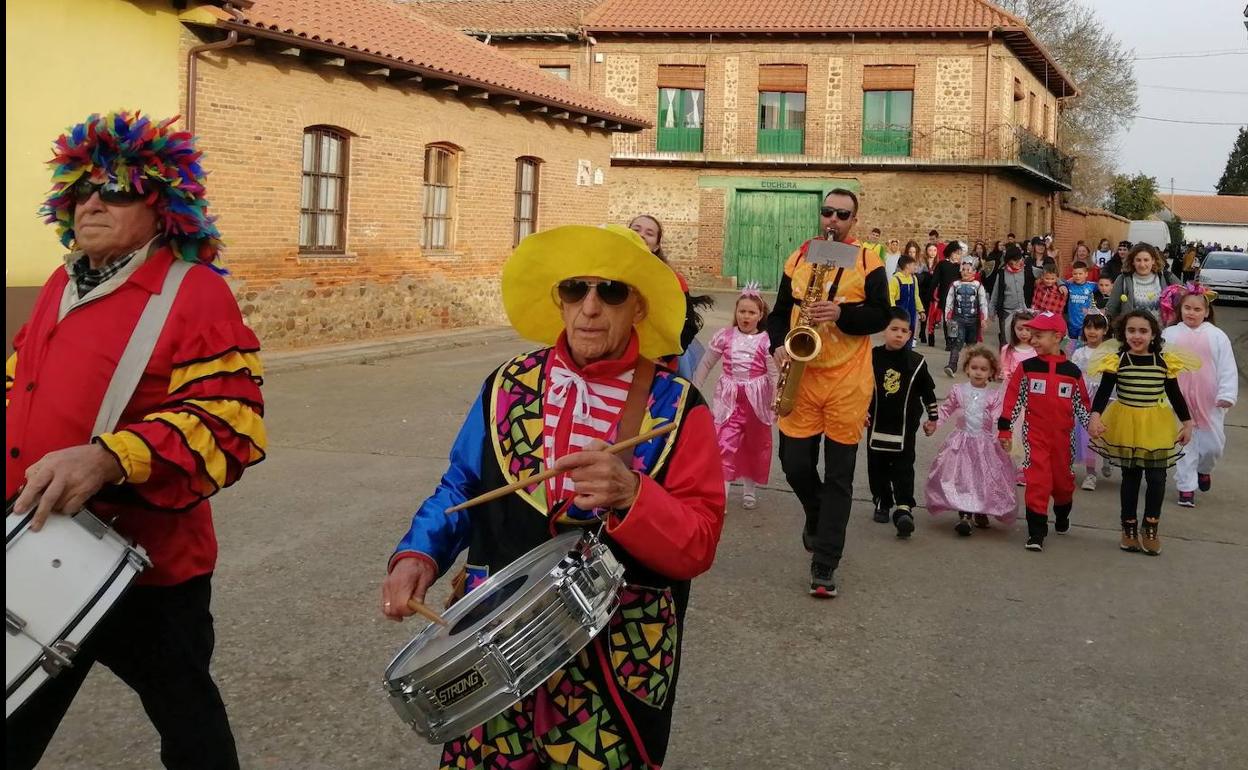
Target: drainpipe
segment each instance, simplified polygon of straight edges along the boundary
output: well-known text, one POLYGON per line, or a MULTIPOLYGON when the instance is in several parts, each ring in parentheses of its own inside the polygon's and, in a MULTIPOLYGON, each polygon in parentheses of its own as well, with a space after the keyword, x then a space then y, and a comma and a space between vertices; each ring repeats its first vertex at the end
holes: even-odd
MULTIPOLYGON (((984 119, 983 160, 988 161, 989 135, 988 128, 991 57, 994 29, 989 29, 988 34, 985 62, 984 109, 984 119)), ((981 215, 981 237, 990 238, 993 234, 988 233, 986 226, 987 218, 989 174, 985 171, 982 176, 981 215)))
MULTIPOLYGON (((231 29, 225 39, 210 43, 198 45, 189 49, 187 56, 186 110, 185 123, 188 133, 194 134, 196 119, 196 88, 198 56, 202 53, 223 50, 236 46, 239 42, 239 36, 237 30, 231 29)), ((223 7, 226 12, 230 13, 236 23, 241 21, 241 13, 233 7, 231 3, 226 3, 223 7)))

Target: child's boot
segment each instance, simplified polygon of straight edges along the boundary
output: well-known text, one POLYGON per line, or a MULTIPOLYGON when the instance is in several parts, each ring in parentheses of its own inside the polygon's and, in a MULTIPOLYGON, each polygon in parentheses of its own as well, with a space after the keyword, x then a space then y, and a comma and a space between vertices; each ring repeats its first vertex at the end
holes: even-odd
POLYGON ((1159 520, 1156 518, 1145 517, 1140 528, 1140 535, 1139 539, 1141 550, 1148 555, 1159 555, 1161 547, 1158 531, 1159 520))
POLYGON ((955 532, 960 536, 966 537, 972 535, 972 517, 970 513, 959 512, 959 520, 955 526, 955 532))
POLYGON ((1043 551, 1043 544, 1048 532, 1047 515, 1028 510, 1025 515, 1028 528, 1028 538, 1025 545, 1026 550, 1039 552, 1043 551))
POLYGON ((975 514, 973 516, 975 527, 982 529, 990 529, 990 517, 985 514, 975 514))
POLYGON ((1136 519, 1124 519, 1122 522, 1122 532, 1120 542, 1120 549, 1127 552, 1140 552, 1138 525, 1136 519))

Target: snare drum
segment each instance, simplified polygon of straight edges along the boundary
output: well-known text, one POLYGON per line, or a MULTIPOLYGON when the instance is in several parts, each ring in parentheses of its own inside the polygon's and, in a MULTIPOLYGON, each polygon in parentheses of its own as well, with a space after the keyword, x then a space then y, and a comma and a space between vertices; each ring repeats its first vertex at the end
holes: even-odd
POLYGON ((142 547, 133 546, 95 516, 84 510, 72 516, 51 515, 38 533, 29 530, 32 515, 7 515, 6 525, 6 719, 50 677, 71 665, 79 646, 149 562, 142 547))
POLYGON ((625 571, 606 546, 591 533, 570 532, 559 536, 529 552, 472 590, 444 615, 447 626, 428 625, 388 665, 383 683, 399 716, 432 744, 444 742, 480 725, 520 701, 572 660, 607 624, 616 609, 625 571))

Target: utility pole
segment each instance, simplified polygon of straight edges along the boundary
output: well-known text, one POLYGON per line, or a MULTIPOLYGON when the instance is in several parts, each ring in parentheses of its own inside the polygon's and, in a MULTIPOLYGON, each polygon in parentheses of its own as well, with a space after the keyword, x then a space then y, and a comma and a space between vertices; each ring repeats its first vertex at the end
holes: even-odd
POLYGON ((1172 215, 1174 212, 1174 207, 1175 203, 1174 198, 1175 193, 1174 190, 1174 179, 1172 176, 1170 179, 1170 208, 1172 215))

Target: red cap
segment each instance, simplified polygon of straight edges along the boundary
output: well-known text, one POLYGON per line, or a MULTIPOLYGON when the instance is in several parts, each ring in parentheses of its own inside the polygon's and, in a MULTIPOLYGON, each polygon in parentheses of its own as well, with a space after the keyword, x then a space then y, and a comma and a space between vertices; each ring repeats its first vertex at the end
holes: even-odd
POLYGON ((1042 312, 1035 317, 1024 324, 1027 328, 1042 331, 1052 331, 1061 334, 1065 334, 1067 330, 1067 325, 1060 315, 1050 312, 1042 312))

